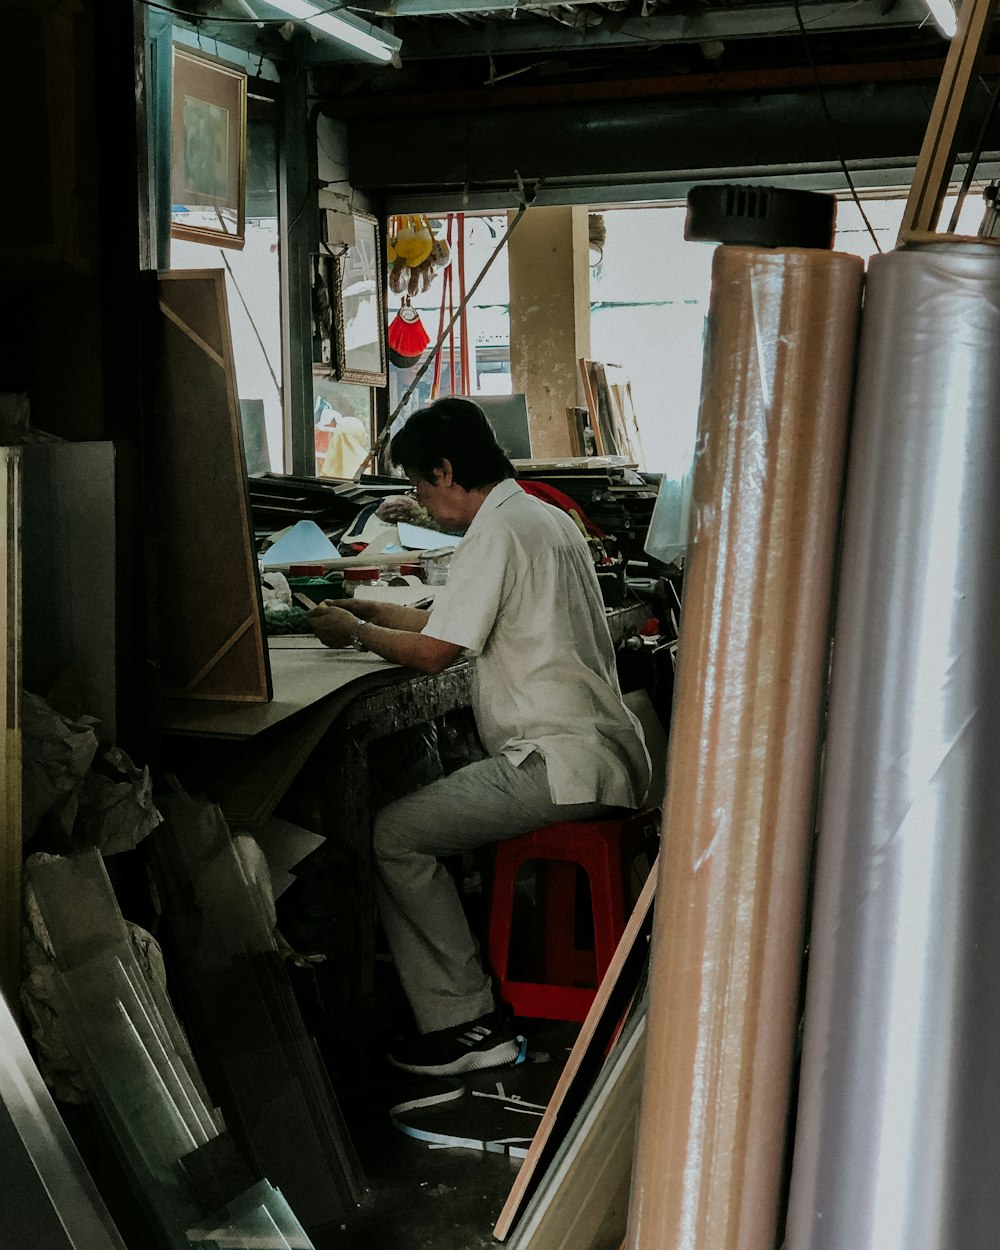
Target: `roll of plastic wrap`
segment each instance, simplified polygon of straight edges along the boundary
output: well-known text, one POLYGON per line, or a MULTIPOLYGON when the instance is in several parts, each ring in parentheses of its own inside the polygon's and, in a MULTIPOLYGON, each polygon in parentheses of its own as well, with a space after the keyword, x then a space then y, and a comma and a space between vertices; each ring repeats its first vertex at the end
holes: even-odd
POLYGON ((858 258, 816 250, 768 250, 725 246, 715 252, 693 499, 693 528, 685 584, 653 942, 649 1032, 630 1209, 628 1245, 635 1250, 771 1250, 780 1220, 783 1154, 788 1130, 822 706, 829 651, 830 605, 862 277, 858 258))
POLYGON ((862 331, 822 798, 801 1085, 787 1237, 788 1250, 993 1250, 1000 1242, 1000 667, 996 652, 1000 623, 1000 248, 943 243, 894 252, 871 262, 862 331))

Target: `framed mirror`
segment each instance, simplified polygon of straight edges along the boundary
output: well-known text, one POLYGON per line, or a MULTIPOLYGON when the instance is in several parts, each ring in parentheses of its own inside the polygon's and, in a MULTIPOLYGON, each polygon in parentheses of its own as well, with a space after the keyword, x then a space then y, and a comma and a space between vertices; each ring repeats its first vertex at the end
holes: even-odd
POLYGON ((332 372, 338 380, 378 386, 386 385, 387 378, 384 295, 384 276, 381 263, 380 230, 377 219, 367 214, 353 213, 354 241, 334 261, 332 267, 333 288, 332 292, 335 350, 332 372))

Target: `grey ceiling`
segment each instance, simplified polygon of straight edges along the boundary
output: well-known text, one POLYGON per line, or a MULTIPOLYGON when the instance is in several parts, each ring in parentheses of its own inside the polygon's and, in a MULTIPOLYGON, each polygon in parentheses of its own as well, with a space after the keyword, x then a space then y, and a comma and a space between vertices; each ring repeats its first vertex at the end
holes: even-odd
MULTIPOLYGON (((344 8, 394 32, 403 42, 401 62, 485 55, 549 52, 592 54, 617 49, 636 52, 720 41, 800 37, 795 4, 763 0, 738 0, 727 4, 713 0, 514 0, 502 5, 495 0, 353 0, 344 8)), ((196 14, 204 33, 250 49, 266 48, 270 53, 315 64, 339 64, 359 58, 326 37, 281 28, 277 23, 283 14, 266 0, 177 0, 178 7, 196 14), (273 24, 258 28, 246 20, 252 11, 273 24)), ((798 11, 811 38, 854 33, 920 32, 921 42, 942 42, 930 24, 924 0, 801 0, 798 11)), ((709 46, 707 58, 716 61, 725 51, 709 46)), ((325 7, 329 0, 314 0, 325 7)))
MULTIPOLYGON (((919 149, 948 45, 929 20, 924 0, 735 0, 512 0, 500 8, 495 0, 353 0, 349 8, 402 40, 399 60, 392 66, 367 64, 327 39, 310 38, 304 30, 219 24, 218 38, 310 66, 314 105, 345 128, 352 182, 393 205, 500 207, 518 202, 518 177, 544 184, 539 202, 591 202, 684 195, 687 185, 708 178, 812 181, 811 185, 844 188, 841 158, 850 163, 860 186, 907 185, 919 149)), ((278 11, 265 0, 186 0, 200 8, 204 33, 211 34, 213 19, 252 12, 273 18, 278 11)), ((984 79, 974 91, 959 150, 973 148, 990 89, 984 79)), ((998 141, 991 132, 983 172, 992 171, 998 141)), ((995 78, 1000 58, 989 57, 983 71, 995 78)))

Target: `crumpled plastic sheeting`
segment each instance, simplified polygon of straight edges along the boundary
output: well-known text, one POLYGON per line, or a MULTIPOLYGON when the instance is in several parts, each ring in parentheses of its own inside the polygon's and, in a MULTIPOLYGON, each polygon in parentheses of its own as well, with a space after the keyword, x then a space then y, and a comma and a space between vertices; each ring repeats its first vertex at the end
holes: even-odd
POLYGON ((79 800, 79 812, 73 835, 75 844, 95 846, 106 856, 132 849, 163 820, 152 799, 152 781, 148 767, 137 768, 121 748, 112 747, 101 758, 125 780, 115 781, 93 770, 85 777, 79 800))
POLYGON ((98 748, 98 739, 93 727, 98 723, 93 717, 83 716, 74 721, 56 711, 42 698, 26 691, 22 695, 21 715, 23 762, 22 827, 25 842, 34 836, 43 818, 48 817, 67 838, 70 834, 77 816, 80 793, 98 748))
POLYGON ((870 261, 862 324, 822 792, 799 1102, 786 1241, 795 1250, 994 1250, 998 1244, 1000 1153, 1000 837, 1000 665, 997 658, 1000 585, 1000 253, 994 241, 907 245, 870 261))

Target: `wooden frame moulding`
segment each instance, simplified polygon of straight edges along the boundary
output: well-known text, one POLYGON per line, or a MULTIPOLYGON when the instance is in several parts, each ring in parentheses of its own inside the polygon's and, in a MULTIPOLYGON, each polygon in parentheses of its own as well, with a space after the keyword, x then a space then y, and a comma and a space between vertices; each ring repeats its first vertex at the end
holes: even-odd
POLYGON ((0 802, 3 807, 0 828, 0 915, 3 927, 0 933, 0 989, 16 1018, 22 974, 21 966, 22 785, 22 757, 20 719, 21 683, 21 449, 5 446, 0 474, 0 515, 4 517, 6 534, 0 558, 0 628, 3 632, 2 642, 3 662, 0 697, 4 711, 4 746, 0 764, 0 802))
POLYGON ((334 376, 341 382, 383 386, 387 383, 387 363, 384 267, 382 263, 381 228, 377 218, 370 214, 355 212, 353 216, 355 239, 342 254, 333 258, 333 303, 335 343, 334 376), (348 337, 351 331, 362 336, 356 343, 348 337))
POLYGON ((595 449, 595 454, 602 457, 605 453, 603 437, 600 425, 597 398, 593 389, 589 369, 589 362, 584 358, 580 358, 578 362, 580 371, 582 388, 590 420, 590 426, 593 433, 595 449))
POLYGON ((632 397, 630 381, 621 366, 581 358, 578 362, 597 455, 621 455, 638 465, 641 459, 641 440, 632 397))
POLYGON ((242 250, 245 239, 247 73, 190 48, 173 45, 172 76, 171 236, 175 238, 210 244, 242 250))

